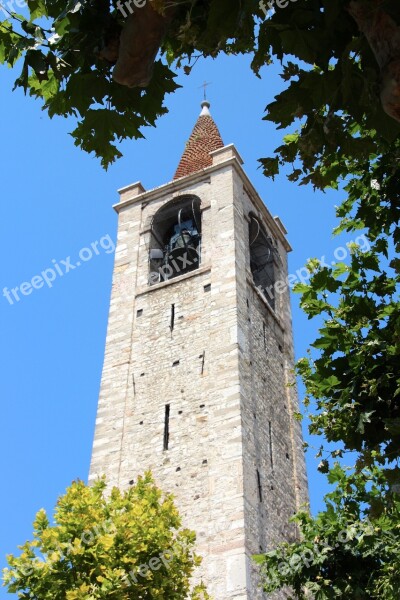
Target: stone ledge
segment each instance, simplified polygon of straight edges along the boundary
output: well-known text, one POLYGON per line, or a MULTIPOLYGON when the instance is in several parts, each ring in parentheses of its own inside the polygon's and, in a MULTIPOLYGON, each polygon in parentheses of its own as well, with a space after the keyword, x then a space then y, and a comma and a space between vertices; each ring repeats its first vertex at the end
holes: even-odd
POLYGON ((134 298, 144 296, 153 292, 181 282, 204 274, 211 273, 211 265, 206 265, 196 270, 174 278, 154 285, 139 289, 134 298))

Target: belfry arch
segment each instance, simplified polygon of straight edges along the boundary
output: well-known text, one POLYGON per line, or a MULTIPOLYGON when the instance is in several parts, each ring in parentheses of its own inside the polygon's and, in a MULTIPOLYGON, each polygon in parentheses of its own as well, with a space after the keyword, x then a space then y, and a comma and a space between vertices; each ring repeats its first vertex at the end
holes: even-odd
POLYGON ((149 284, 153 285, 164 280, 171 279, 195 270, 199 268, 201 261, 202 224, 201 213, 201 199, 194 195, 186 195, 174 199, 165 205, 154 215, 151 225, 149 256, 149 284))

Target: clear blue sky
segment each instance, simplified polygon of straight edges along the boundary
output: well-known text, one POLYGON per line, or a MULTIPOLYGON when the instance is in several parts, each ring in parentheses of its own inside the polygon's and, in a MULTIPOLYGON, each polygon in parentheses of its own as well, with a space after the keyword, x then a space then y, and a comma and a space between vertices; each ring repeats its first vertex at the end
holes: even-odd
MULTIPOLYGON (((314 193, 312 188, 298 188, 281 176, 273 182, 264 178, 257 162, 258 157, 270 155, 283 136, 272 125, 261 120, 265 106, 281 88, 282 82, 275 67, 266 70, 261 81, 251 73, 248 58, 223 57, 215 61, 199 61, 189 77, 183 75, 179 80, 183 87, 166 100, 170 113, 158 121, 157 128, 145 130, 146 140, 126 142, 120 146, 125 156, 107 172, 102 171, 98 160, 77 149, 68 133, 74 126, 74 120, 57 118, 50 121, 37 101, 11 90, 16 73, 3 68, 1 72, 1 189, 0 218, 1 248, 0 290, 17 286, 52 266, 52 260, 76 259, 78 252, 108 234, 115 241, 117 219, 111 205, 117 201, 116 189, 140 179, 147 190, 170 180, 199 112, 203 92, 198 88, 204 80, 212 82, 209 91, 212 113, 226 144, 234 142, 245 161, 245 169, 272 213, 280 216, 287 228, 294 251, 290 256, 290 271, 294 272, 303 266, 308 257, 325 255, 328 261, 333 260, 333 251, 340 243, 330 235, 335 221, 334 207, 342 198, 342 192, 326 194, 314 193)), ((2 492, 0 498, 0 567, 5 565, 4 557, 31 536, 34 515, 41 506, 51 511, 57 498, 75 478, 87 479, 104 349, 114 255, 103 252, 55 282, 52 288, 38 289, 12 305, 0 295, 1 404, 0 443, 2 492)), ((297 356, 302 356, 315 335, 316 325, 308 321, 298 308, 298 297, 293 297, 294 330, 297 356)), ((317 461, 310 452, 308 463, 313 512, 322 506, 321 499, 326 487, 325 480, 316 470, 317 461)), ((10 596, 0 589, 0 599, 10 596)))

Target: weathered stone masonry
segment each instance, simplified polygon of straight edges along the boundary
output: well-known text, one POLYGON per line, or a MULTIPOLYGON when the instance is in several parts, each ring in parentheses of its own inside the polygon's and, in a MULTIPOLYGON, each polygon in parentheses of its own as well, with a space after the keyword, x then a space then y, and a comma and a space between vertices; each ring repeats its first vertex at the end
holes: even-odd
POLYGON ((161 488, 174 493, 185 524, 197 532, 198 551, 204 557, 201 574, 214 600, 260 600, 265 597, 257 587, 257 576, 250 555, 272 548, 280 540, 295 538, 297 532, 287 521, 307 498, 307 486, 300 425, 292 415, 298 411, 295 388, 286 386, 292 380, 293 358, 292 331, 288 290, 276 296, 275 311, 255 286, 250 268, 249 231, 249 213, 255 214, 276 244, 276 268, 279 280, 287 275, 287 253, 290 249, 282 224, 271 216, 242 169, 242 160, 233 145, 211 151, 212 165, 146 193, 139 183, 120 190, 118 238, 104 364, 93 451, 90 480, 105 473, 110 484, 125 488, 145 470, 150 468, 161 488), (149 286, 149 253, 152 219, 159 209, 179 196, 194 195, 201 200, 202 228, 201 264, 198 269, 164 282, 149 286), (166 409, 169 417, 168 450, 164 450, 166 409))

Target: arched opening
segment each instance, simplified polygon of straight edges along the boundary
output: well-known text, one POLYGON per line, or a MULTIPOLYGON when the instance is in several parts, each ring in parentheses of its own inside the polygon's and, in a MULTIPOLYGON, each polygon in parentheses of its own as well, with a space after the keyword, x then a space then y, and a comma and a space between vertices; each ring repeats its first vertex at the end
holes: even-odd
POLYGON ((169 202, 157 212, 152 221, 149 257, 149 266, 150 272, 149 281, 151 285, 188 273, 199 268, 201 261, 201 200, 195 196, 184 196, 169 202))
POLYGON ((264 296, 271 307, 275 310, 275 291, 276 271, 275 258, 276 250, 274 246, 273 241, 268 235, 258 218, 250 213, 249 234, 250 260, 250 266, 254 283, 264 296))

